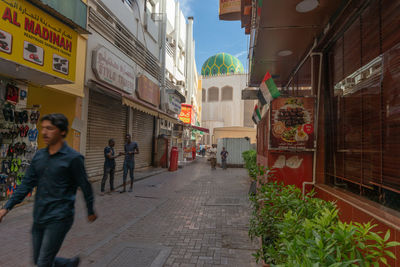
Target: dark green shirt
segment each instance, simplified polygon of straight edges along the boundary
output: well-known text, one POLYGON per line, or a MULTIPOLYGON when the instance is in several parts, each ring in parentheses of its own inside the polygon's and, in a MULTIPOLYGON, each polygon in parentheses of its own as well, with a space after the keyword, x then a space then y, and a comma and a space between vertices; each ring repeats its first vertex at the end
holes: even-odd
POLYGON ((63 147, 56 154, 50 155, 47 148, 39 150, 35 155, 29 168, 23 180, 4 207, 9 210, 22 201, 29 192, 35 187, 37 187, 33 214, 34 222, 40 224, 49 222, 62 220, 66 218, 70 218, 74 216, 74 205, 78 186, 82 189, 86 202, 89 215, 93 214, 93 203, 94 199, 91 185, 88 180, 84 164, 84 157, 64 143, 63 147))

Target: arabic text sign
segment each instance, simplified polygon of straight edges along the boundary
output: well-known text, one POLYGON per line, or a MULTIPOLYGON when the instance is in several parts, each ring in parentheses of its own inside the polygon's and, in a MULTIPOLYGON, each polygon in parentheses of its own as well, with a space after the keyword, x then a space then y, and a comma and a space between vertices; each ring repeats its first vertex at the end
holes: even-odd
POLYGON ((188 105, 182 104, 181 108, 181 112, 179 116, 179 119, 183 122, 187 124, 191 124, 192 118, 192 106, 188 105))
POLYGON ((27 2, 23 0, 0 0, 0 39, 0 57, 14 62, 69 81, 74 82, 75 78, 75 73, 77 46, 77 39, 78 35, 75 31, 56 19, 27 2))
POLYGON ((180 114, 181 110, 181 105, 180 98, 174 94, 168 94, 168 109, 176 114, 180 114))
POLYGON ((92 68, 98 79, 104 82, 128 93, 133 94, 135 86, 135 80, 134 69, 124 61, 105 47, 102 46, 97 49, 93 51, 92 68))

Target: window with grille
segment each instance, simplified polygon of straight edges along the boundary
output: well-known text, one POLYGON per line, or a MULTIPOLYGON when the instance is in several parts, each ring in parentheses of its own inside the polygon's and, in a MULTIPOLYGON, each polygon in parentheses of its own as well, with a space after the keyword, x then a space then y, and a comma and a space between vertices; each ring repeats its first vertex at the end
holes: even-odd
POLYGON ((226 86, 222 87, 222 92, 221 101, 232 101, 233 99, 233 88, 230 86, 226 86))
POLYGON ((208 89, 208 102, 215 102, 219 101, 219 88, 215 87, 212 87, 208 89))

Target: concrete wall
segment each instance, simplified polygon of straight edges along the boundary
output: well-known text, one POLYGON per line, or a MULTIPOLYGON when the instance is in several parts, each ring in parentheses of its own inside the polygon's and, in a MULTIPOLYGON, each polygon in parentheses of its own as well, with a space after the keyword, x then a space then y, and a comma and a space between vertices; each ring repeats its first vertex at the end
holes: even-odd
POLYGON ((247 137, 250 139, 250 143, 252 144, 256 143, 256 129, 254 128, 240 127, 224 127, 222 128, 214 128, 214 134, 215 140, 218 140, 224 138, 243 138, 247 137))
MULTIPOLYGON (((226 75, 206 77, 202 77, 202 88, 206 90, 205 99, 202 99, 202 126, 210 129, 210 136, 214 136, 214 128, 221 127, 244 127, 244 102, 241 98, 241 92, 246 86, 247 74, 236 74, 234 75, 226 75), (226 86, 231 86, 233 89, 233 99, 229 101, 221 101, 222 93, 222 88, 226 86), (219 92, 219 101, 212 102, 208 102, 208 90, 212 87, 217 87, 219 92)), ((254 108, 255 102, 251 108, 254 108)), ((217 142, 217 139, 213 140, 217 142)))

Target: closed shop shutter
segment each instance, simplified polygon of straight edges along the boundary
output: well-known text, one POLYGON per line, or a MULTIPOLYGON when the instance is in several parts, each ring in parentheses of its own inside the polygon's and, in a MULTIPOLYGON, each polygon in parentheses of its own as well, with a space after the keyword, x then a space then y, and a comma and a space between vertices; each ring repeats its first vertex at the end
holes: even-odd
MULTIPOLYGON (((94 91, 90 91, 88 114, 88 126, 86 152, 86 160, 85 160, 88 176, 93 177, 98 176, 103 174, 104 153, 104 147, 108 145, 108 140, 112 137, 115 141, 115 152, 116 154, 123 151, 125 134, 127 133, 127 107, 122 105, 121 101, 99 93, 94 91)), ((116 171, 121 171, 123 167, 123 157, 116 158, 116 171)))
POLYGON ((151 166, 152 162, 153 142, 153 138, 154 118, 153 116, 138 110, 133 109, 133 113, 132 130, 133 135, 132 140, 138 143, 139 150, 139 154, 135 156, 135 168, 139 168, 151 166))

